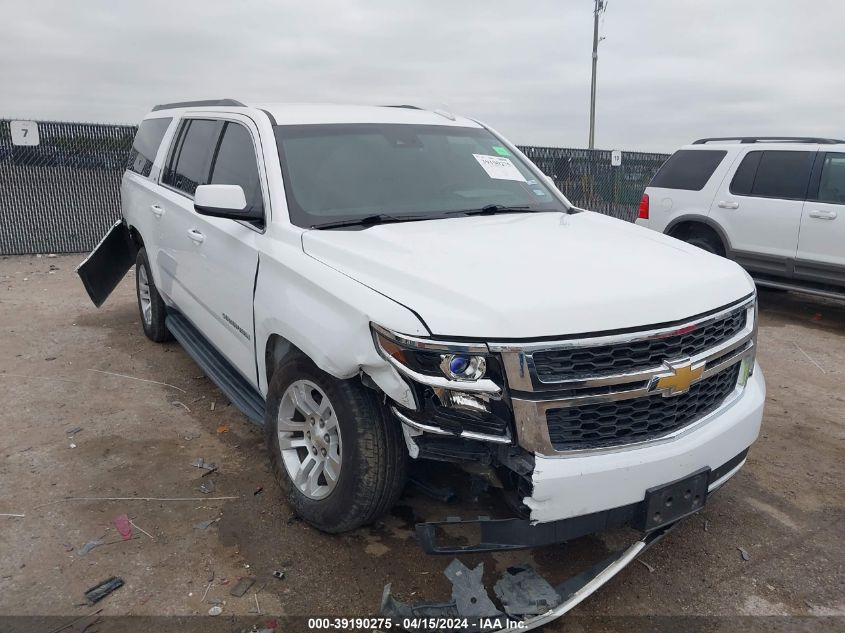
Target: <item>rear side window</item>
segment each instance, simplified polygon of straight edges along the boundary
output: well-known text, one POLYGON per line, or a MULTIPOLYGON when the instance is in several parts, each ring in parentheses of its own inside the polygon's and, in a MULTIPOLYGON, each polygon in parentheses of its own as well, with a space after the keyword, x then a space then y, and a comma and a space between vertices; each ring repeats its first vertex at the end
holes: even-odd
POLYGON ((173 118, 157 118, 142 121, 135 136, 126 168, 144 176, 149 176, 155 158, 164 135, 173 118))
POLYGON ((255 151, 251 135, 245 127, 236 123, 228 122, 224 124, 223 136, 216 154, 209 183, 214 184, 240 185, 244 192, 247 203, 247 209, 254 211, 263 211, 263 199, 255 151))
POLYGON ((803 200, 806 195, 815 152, 799 151, 754 151, 746 154, 736 172, 730 186, 731 193, 748 196, 803 200))
POLYGON ((199 119, 192 119, 184 121, 173 147, 166 167, 162 177, 162 182, 192 196, 199 185, 208 184, 208 177, 211 159, 219 133, 220 125, 218 121, 199 119))
POLYGON ((818 194, 816 198, 818 201, 839 204, 845 204, 845 154, 841 153, 827 153, 822 164, 820 184, 818 194))
POLYGON ((679 150, 666 161, 654 177, 649 186, 654 187, 699 191, 703 188, 727 153, 723 150, 679 150))

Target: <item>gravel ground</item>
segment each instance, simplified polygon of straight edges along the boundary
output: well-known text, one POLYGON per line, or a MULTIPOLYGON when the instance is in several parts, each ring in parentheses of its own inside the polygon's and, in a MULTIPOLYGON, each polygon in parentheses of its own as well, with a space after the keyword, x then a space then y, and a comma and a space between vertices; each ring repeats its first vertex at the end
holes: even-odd
MULTIPOLYGON (((373 527, 340 536, 323 535, 293 518, 269 474, 261 430, 236 411, 175 342, 157 346, 142 336, 135 303, 133 274, 128 276, 103 308, 97 311, 89 302, 73 270, 82 256, 0 258, 0 387, 4 391, 0 420, 0 513, 18 513, 25 517, 0 516, 0 615, 83 615, 83 592, 108 576, 120 575, 127 584, 101 603, 104 615, 204 615, 216 600, 227 614, 248 615, 255 607, 256 588, 262 613, 298 615, 376 615, 385 582, 404 600, 446 600, 451 588, 441 573, 450 559, 422 554, 412 536, 416 519, 496 513, 500 503, 487 495, 446 506, 409 491, 392 514, 373 527), (112 521, 125 512, 133 522, 135 538, 123 542, 112 521), (256 586, 241 599, 228 592, 243 575, 257 578, 256 586), (70 500, 66 497, 155 497, 190 501, 70 500), (220 469, 206 478, 192 463, 200 456, 220 469), (81 546, 96 539, 106 543, 82 556, 81 546), (205 496, 197 488, 213 480, 215 491, 205 496), (271 577, 274 570, 285 570, 284 581, 271 577), (204 530, 194 526, 202 521, 215 521, 204 530)), ((767 378, 768 396, 763 430, 742 471, 709 502, 705 511, 691 518, 631 566, 573 612, 585 616, 748 615, 845 616, 845 490, 845 306, 787 293, 762 293, 759 358, 767 378)), ((464 556, 470 567, 483 561, 488 587, 511 564, 528 561, 552 581, 563 579, 625 543, 631 534, 615 533, 588 537, 568 545, 502 554, 464 556)), ((842 618, 805 620, 843 626, 842 618)))

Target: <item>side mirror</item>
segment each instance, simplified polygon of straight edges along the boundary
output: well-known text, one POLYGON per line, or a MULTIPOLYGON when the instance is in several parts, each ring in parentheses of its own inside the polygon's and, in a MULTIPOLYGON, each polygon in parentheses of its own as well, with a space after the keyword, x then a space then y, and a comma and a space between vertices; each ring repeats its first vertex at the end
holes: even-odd
POLYGON ((241 186, 235 185, 212 184, 198 186, 194 195, 194 208, 197 213, 208 216, 239 220, 256 220, 263 218, 263 212, 248 209, 244 192, 241 186))

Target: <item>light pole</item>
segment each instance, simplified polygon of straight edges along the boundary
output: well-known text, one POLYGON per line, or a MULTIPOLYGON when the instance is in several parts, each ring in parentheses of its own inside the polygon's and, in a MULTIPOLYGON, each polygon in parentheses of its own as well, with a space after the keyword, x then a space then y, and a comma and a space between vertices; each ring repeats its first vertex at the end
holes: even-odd
POLYGON ((606 9, 606 0, 594 0, 594 26, 592 56, 591 100, 590 107, 589 149, 594 149, 595 133, 595 112, 596 90, 597 52, 599 41, 598 31, 600 14, 606 9))

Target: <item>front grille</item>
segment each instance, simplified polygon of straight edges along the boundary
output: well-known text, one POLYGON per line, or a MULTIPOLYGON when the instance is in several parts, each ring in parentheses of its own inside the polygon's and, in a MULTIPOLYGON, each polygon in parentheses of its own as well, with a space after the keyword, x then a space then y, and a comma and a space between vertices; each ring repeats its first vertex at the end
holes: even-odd
POLYGON ((740 367, 738 363, 725 370, 693 385, 687 393, 671 397, 664 397, 660 395, 565 408, 547 410, 547 422, 550 439, 554 448, 559 451, 607 447, 646 441, 658 438, 690 424, 718 408, 736 386, 740 367))
POLYGON ((710 349, 740 332, 746 326, 747 308, 740 308, 717 321, 700 326, 686 332, 665 337, 586 348, 575 348, 537 351, 533 355, 536 374, 540 381, 548 383, 642 370, 660 366, 664 360, 692 356, 710 349))

